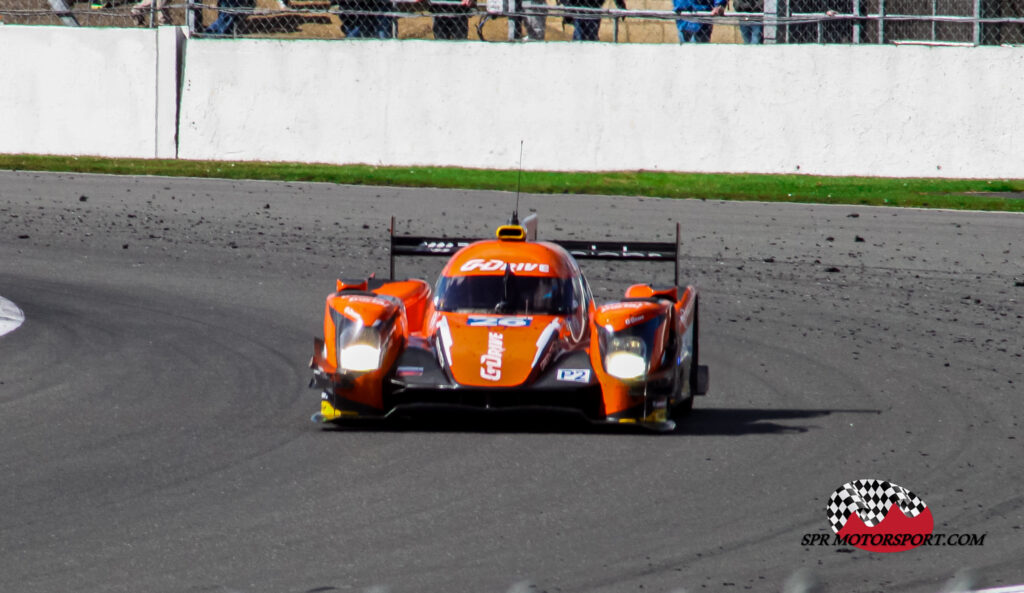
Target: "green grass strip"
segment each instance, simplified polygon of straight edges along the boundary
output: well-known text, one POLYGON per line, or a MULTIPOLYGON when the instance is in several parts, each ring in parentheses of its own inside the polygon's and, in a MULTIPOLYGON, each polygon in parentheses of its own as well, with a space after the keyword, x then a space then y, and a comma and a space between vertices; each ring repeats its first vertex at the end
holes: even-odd
MULTIPOLYGON (((908 179, 795 175, 699 174, 643 171, 601 172, 595 173, 522 171, 522 192, 527 193, 629 195, 674 198, 869 205, 1023 212, 1024 208, 1024 180, 908 179)), ((490 170, 447 167, 379 167, 364 165, 333 165, 296 163, 123 159, 83 157, 17 155, 0 155, 0 169, 212 178, 324 182, 344 184, 473 189, 515 191, 518 171, 512 170, 490 170)))

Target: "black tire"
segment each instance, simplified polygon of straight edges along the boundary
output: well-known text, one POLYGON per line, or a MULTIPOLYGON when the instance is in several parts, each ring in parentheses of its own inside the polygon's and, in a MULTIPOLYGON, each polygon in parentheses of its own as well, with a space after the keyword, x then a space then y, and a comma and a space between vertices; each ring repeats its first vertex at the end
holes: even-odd
POLYGON ((699 297, 697 297, 694 310, 693 345, 692 350, 690 371, 689 384, 689 389, 691 397, 697 395, 696 390, 698 386, 699 376, 698 370, 699 366, 699 297))
MULTIPOLYGON (((699 320, 699 296, 695 302, 694 315, 693 350, 692 348, 690 374, 688 384, 689 390, 686 399, 675 405, 671 411, 671 417, 674 419, 679 419, 685 416, 692 410, 696 393, 694 391, 697 384, 698 374, 699 338, 698 340, 699 320)), ((679 389, 682 390, 682 381, 680 381, 679 389)))
POLYGON ((694 400, 694 396, 690 395, 683 401, 675 405, 672 409, 671 414, 671 419, 678 420, 689 414, 693 407, 694 400))
POLYGON ((699 299, 695 306, 693 349, 693 359, 691 364, 690 387, 691 396, 702 396, 707 394, 709 387, 709 368, 705 365, 699 364, 699 299))

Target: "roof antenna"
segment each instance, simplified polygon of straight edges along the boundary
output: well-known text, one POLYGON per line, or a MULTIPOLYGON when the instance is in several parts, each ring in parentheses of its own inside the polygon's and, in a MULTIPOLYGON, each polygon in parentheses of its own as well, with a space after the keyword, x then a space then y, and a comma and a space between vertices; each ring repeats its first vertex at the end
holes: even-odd
POLYGON ((520 150, 519 167, 517 178, 516 201, 515 207, 510 224, 515 225, 519 225, 518 209, 521 181, 522 165, 523 141, 521 138, 520 150))

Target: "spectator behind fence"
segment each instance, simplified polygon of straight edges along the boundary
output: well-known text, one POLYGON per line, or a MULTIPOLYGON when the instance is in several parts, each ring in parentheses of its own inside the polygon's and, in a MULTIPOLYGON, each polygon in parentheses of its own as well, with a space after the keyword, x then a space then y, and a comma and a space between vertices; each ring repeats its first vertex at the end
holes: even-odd
POLYGON ((340 10, 341 30, 347 38, 366 38, 389 39, 394 38, 394 17, 387 15, 393 8, 391 0, 332 0, 338 3, 340 10), (364 14, 350 14, 346 11, 359 12, 364 14))
MULTIPOLYGON (((706 43, 710 41, 713 28, 712 24, 683 20, 676 20, 678 35, 680 43, 706 43)), ((678 14, 685 12, 711 12, 711 16, 720 16, 724 14, 727 0, 673 0, 673 10, 678 14)))
MULTIPOLYGON (((570 19, 564 19, 574 25, 573 41, 599 41, 599 30, 602 19, 598 16, 593 18, 586 16, 574 16, 570 19)), ((603 7, 605 0, 563 0, 563 4, 567 7, 577 7, 593 9, 599 9, 603 7)), ((626 9, 626 5, 625 0, 615 0, 616 7, 620 9, 626 9)))
POLYGON ((468 23, 469 15, 475 5, 475 0, 447 0, 449 1, 430 2, 430 10, 434 14, 432 28, 434 39, 459 40, 468 39, 468 23))
POLYGON ((251 11, 255 4, 254 0, 219 0, 217 5, 219 13, 217 18, 210 26, 205 29, 205 33, 213 35, 235 35, 238 31, 238 26, 244 19, 246 13, 251 11), (238 9, 248 9, 246 10, 236 10, 238 9))
MULTIPOLYGON (((749 24, 740 24, 739 27, 742 39, 744 44, 763 44, 763 21, 758 22, 749 24)), ((763 0, 733 0, 733 10, 737 12, 754 13, 759 13, 758 18, 763 19, 764 8, 763 5, 763 0)))
POLYGON ((514 10, 521 13, 524 9, 538 12, 529 16, 515 18, 514 38, 526 41, 541 41, 545 39, 546 29, 546 13, 536 7, 541 7, 546 6, 545 0, 515 0, 514 10))
POLYGON ((170 24, 171 20, 164 0, 141 0, 131 8, 131 13, 139 25, 148 26, 150 22, 150 12, 156 11, 153 20, 154 24, 159 25, 170 24), (154 1, 156 3, 154 8, 154 1))

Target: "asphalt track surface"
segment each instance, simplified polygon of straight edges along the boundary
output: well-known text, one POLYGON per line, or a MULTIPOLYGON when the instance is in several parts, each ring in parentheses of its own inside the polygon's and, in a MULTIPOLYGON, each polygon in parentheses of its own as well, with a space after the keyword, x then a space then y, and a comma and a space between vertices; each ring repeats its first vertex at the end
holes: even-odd
MULTIPOLYGON (((0 172, 0 293, 24 310, 26 322, 0 342, 0 590, 23 593, 65 591, 187 592, 458 591, 778 591, 796 570, 833 591, 937 591, 960 570, 972 569, 977 588, 1024 583, 1023 340, 1024 215, 579 196, 523 196, 520 209, 541 214, 541 238, 672 239, 675 220, 683 224, 684 277, 702 291, 702 353, 711 370, 711 391, 673 434, 591 430, 561 418, 431 418, 363 430, 324 430, 308 421, 319 395, 306 387, 313 336, 321 331, 323 301, 338 275, 386 274, 386 227, 392 214, 409 234, 489 235, 511 210, 510 193, 395 189, 329 185, 0 172), (981 547, 924 547, 895 555, 800 544, 804 533, 830 533, 823 507, 834 489, 860 478, 885 478, 910 489, 930 505, 938 533, 987 533, 981 547)), ((593 262, 583 265, 599 299, 613 299, 632 280, 671 281, 666 268, 593 262)), ((435 276, 437 260, 400 262, 400 274, 435 276)))

